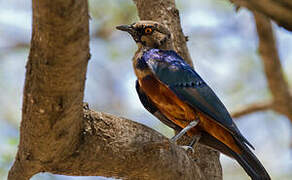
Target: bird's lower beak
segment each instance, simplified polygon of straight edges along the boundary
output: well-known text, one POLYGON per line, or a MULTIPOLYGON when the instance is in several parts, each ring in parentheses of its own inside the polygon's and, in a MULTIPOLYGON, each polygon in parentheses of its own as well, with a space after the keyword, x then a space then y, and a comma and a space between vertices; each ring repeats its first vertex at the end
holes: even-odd
POLYGON ((130 25, 119 25, 121 26, 116 26, 116 29, 123 31, 125 31, 129 33, 137 43, 139 41, 139 37, 135 29, 130 25))
POLYGON ((130 25, 119 25, 121 26, 116 26, 116 29, 123 31, 125 31, 130 33, 134 30, 133 29, 130 25))

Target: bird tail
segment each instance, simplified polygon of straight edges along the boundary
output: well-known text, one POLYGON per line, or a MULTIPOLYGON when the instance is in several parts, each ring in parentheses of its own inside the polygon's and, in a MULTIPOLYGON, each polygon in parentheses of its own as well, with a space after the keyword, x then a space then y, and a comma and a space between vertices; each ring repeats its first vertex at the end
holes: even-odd
POLYGON ((234 139, 241 151, 241 153, 240 154, 235 152, 223 143, 218 140, 209 134, 207 133, 203 133, 205 134, 201 136, 200 143, 210 147, 221 152, 226 155, 235 159, 243 168, 246 172, 251 178, 253 180, 268 180, 272 179, 270 177, 263 166, 257 158, 245 144, 237 139, 235 136, 234 139))

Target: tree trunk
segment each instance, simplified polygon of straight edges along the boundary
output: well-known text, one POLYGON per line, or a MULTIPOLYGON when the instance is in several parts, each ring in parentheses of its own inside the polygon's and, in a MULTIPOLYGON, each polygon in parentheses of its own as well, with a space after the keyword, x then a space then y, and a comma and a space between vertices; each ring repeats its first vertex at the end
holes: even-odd
MULTIPOLYGON (((177 145, 170 143, 168 139, 148 127, 124 118, 90 110, 87 104, 82 108, 86 72, 88 60, 90 56, 89 51, 88 9, 86 0, 75 1, 69 0, 58 0, 54 1, 46 0, 33 0, 33 29, 29 59, 27 63, 27 68, 24 92, 22 118, 20 132, 20 142, 14 164, 9 173, 8 180, 25 180, 40 172, 49 172, 57 174, 80 176, 100 176, 132 179, 222 179, 221 167, 219 161, 219 153, 201 146, 196 149, 195 155, 187 153, 177 145)), ((162 22, 167 25, 173 33, 175 47, 179 54, 183 56, 189 64, 192 64, 186 45, 186 39, 182 32, 179 19, 179 13, 175 6, 174 0, 161 1, 149 0, 135 0, 141 19, 149 19, 162 22)))

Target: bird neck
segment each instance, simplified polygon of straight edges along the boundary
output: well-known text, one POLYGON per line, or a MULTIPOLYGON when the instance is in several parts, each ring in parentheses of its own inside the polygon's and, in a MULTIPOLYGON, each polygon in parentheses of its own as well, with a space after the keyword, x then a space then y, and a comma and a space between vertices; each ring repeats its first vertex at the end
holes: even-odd
POLYGON ((149 68, 146 67, 148 66, 142 67, 141 64, 142 61, 140 60, 143 55, 144 52, 150 49, 152 49, 139 43, 138 46, 138 48, 133 58, 133 65, 134 71, 138 79, 141 79, 146 76, 151 74, 151 72, 149 68))
POLYGON ((174 50, 174 49, 172 41, 169 40, 169 41, 164 42, 160 45, 156 48, 158 49, 165 50, 174 50))
MULTIPOLYGON (((143 43, 139 43, 137 44, 138 48, 133 58, 133 65, 135 72, 135 73, 138 78, 139 79, 151 74, 151 73, 150 69, 141 65, 141 61, 138 60, 143 56, 144 52, 150 50, 148 49, 153 49, 153 47, 148 47, 142 44, 143 43)), ((172 50, 174 49, 171 41, 167 41, 162 43, 157 47, 154 49, 168 50, 172 50)))

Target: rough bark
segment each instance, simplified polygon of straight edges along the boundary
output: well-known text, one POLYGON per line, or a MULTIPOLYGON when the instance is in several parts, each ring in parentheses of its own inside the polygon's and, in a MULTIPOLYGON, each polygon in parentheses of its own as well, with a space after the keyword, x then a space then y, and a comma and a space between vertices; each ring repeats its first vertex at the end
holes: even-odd
POLYGON ((176 145, 169 142, 169 140, 157 132, 141 124, 119 117, 104 113, 92 111, 85 107, 84 112, 84 129, 81 136, 79 148, 63 162, 56 164, 52 164, 47 167, 46 171, 58 174, 84 176, 93 175, 98 176, 115 177, 129 179, 156 179, 160 180, 167 179, 201 179, 203 178, 195 161, 188 157, 187 153, 183 149, 176 145))
POLYGON ((60 161, 68 155, 73 153, 78 146, 79 137, 82 127, 82 104, 84 87, 87 64, 89 58, 88 13, 87 0, 75 1, 64 0, 52 1, 43 1, 33 0, 33 28, 30 53, 26 68, 26 75, 23 99, 22 116, 20 131, 20 142, 16 160, 9 174, 9 179, 25 179, 35 173, 43 170, 43 164, 50 163, 55 163, 60 161))
MULTIPOLYGON (((20 132, 20 141, 15 161, 8 175, 8 180, 26 180, 38 172, 49 172, 57 174, 72 175, 117 177, 127 179, 211 179, 222 179, 218 153, 203 147, 197 147, 197 162, 177 145, 169 143, 168 139, 151 129, 142 125, 129 120, 104 113, 90 111, 86 105, 83 109, 82 104, 86 72, 89 53, 88 9, 86 0, 75 1, 69 0, 58 0, 54 1, 46 0, 41 1, 33 0, 33 29, 30 54, 28 59, 23 101, 23 108, 20 132)), ((175 7, 174 1, 162 1, 158 4, 153 0, 149 0, 147 9, 139 9, 139 5, 144 1, 136 1, 140 14, 151 9, 153 4, 160 6, 161 11, 172 14, 171 18, 164 19, 164 23, 169 24, 172 30, 177 31, 174 35, 176 46, 179 53, 191 63, 179 22, 178 12, 175 7), (171 3, 170 9, 167 3, 171 3)))
POLYGON ((281 26, 290 31, 292 31, 292 20, 291 22, 292 16, 292 1, 288 0, 229 0, 234 3, 238 6, 240 7, 242 6, 247 8, 253 12, 255 11, 263 14, 275 21, 279 26, 281 26))

